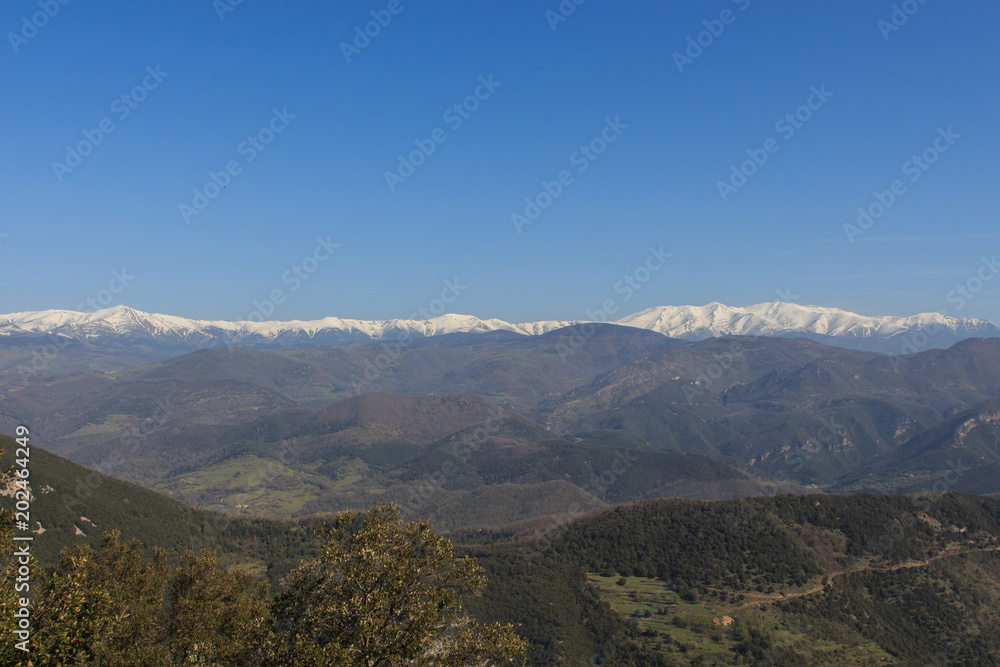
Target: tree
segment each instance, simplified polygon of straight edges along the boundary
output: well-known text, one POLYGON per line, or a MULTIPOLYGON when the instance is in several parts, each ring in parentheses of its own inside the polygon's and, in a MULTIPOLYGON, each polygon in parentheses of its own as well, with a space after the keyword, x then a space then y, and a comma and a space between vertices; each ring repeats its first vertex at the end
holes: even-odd
POLYGON ((422 666, 447 667, 505 664, 523 658, 529 646, 506 625, 482 626, 463 614, 463 595, 480 595, 486 581, 474 560, 457 558, 449 541, 433 532, 427 521, 403 522, 397 505, 383 504, 368 512, 368 518, 354 533, 349 529, 353 514, 340 513, 332 529, 324 528, 319 533, 326 540, 319 558, 291 572, 284 582, 286 589, 276 600, 274 660, 281 665, 331 664, 370 667, 422 666))
POLYGON ((52 664, 96 662, 103 665, 164 664, 164 653, 157 640, 167 566, 165 552, 157 551, 149 562, 144 561, 138 539, 126 544, 121 542, 119 532, 104 534, 101 548, 96 551, 83 544, 63 551, 58 566, 47 572, 39 572, 39 593, 32 616, 35 629, 33 657, 46 657, 52 664))
MULTIPOLYGON (((157 549, 148 561, 138 540, 123 543, 117 531, 105 534, 99 550, 83 545, 64 550, 57 565, 33 571, 30 653, 15 652, 11 641, 0 646, 0 664, 64 665, 89 664, 105 667, 192 665, 279 667, 298 665, 457 667, 505 664, 525 656, 528 644, 505 625, 482 626, 462 614, 463 596, 480 594, 486 581, 474 560, 456 558, 451 543, 431 530, 427 522, 403 523, 397 506, 384 505, 370 512, 368 520, 352 533, 350 513, 340 514, 334 527, 320 532, 327 540, 319 558, 300 567, 285 579, 286 591, 273 600, 266 584, 247 572, 220 566, 213 551, 183 554, 171 570, 166 552, 157 549)), ((0 595, 0 615, 6 628, 14 627, 14 567, 9 513, 0 511, 0 545, 7 550, 0 557, 5 595, 0 595)))
POLYGON ((249 573, 236 569, 226 570, 218 565, 215 552, 204 549, 199 557, 187 552, 168 580, 167 597, 168 615, 164 634, 174 662, 179 664, 246 665, 268 638, 271 620, 271 600, 267 584, 249 573))
MULTIPOLYGON (((213 552, 183 554, 179 567, 168 574, 166 553, 159 549, 148 562, 142 556, 139 540, 123 543, 117 531, 104 534, 102 546, 95 551, 85 544, 64 550, 56 567, 36 571, 37 590, 31 615, 32 637, 29 657, 34 665, 97 664, 107 667, 141 665, 202 664, 244 666, 259 658, 260 646, 266 641, 270 619, 270 599, 266 585, 247 573, 218 567, 213 552)), ((0 659, 26 656, 0 652, 0 659)))

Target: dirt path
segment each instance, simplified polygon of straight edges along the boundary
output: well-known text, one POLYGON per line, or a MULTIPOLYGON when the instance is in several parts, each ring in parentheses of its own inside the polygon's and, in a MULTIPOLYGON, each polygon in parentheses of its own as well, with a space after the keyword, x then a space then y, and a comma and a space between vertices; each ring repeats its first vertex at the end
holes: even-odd
MULTIPOLYGON (((971 548, 946 550, 935 556, 921 561, 909 561, 889 566, 874 567, 867 565, 862 565, 832 572, 827 575, 831 581, 838 576, 868 571, 877 572, 883 572, 896 571, 902 569, 927 566, 934 561, 974 552, 995 552, 1000 551, 1000 547, 969 547, 971 548)), ((766 601, 785 600, 792 599, 814 594, 821 591, 825 588, 825 584, 819 584, 806 590, 785 594, 777 593, 760 595, 753 600, 740 606, 739 609, 762 604, 766 601)))

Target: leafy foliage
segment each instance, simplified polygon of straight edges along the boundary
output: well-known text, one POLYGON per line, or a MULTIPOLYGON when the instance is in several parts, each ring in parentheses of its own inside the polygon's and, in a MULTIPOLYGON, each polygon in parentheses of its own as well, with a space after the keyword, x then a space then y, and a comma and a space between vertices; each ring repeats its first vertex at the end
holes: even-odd
POLYGON ((427 521, 402 523, 397 506, 383 505, 369 512, 367 521, 353 534, 348 529, 351 513, 341 514, 333 528, 321 533, 327 539, 319 558, 294 571, 286 580, 286 590, 276 601, 277 659, 282 665, 344 664, 349 665, 429 665, 448 667, 460 665, 505 663, 525 653, 526 645, 509 629, 496 624, 484 627, 462 614, 462 595, 479 593, 486 584, 480 568, 471 560, 456 559, 451 543, 434 533, 427 521))
MULTIPOLYGON (((178 567, 169 573, 166 553, 159 549, 149 561, 144 560, 138 540, 123 544, 117 531, 105 535, 103 545, 96 551, 85 545, 64 552, 58 565, 35 574, 36 593, 31 618, 32 632, 30 656, 34 664, 95 664, 112 666, 191 664, 246 664, 265 636, 270 613, 267 586, 245 572, 225 570, 217 565, 214 553, 186 554, 178 567)), ((2 647, 4 664, 16 664, 19 655, 9 646, 2 647)))
MULTIPOLYGON (((137 540, 124 544, 117 532, 106 534, 99 550, 82 545, 64 551, 58 564, 35 574, 30 651, 26 656, 7 641, 0 649, 0 663, 7 665, 98 665, 109 667, 179 665, 183 664, 270 667, 327 664, 391 667, 415 665, 439 667, 504 664, 523 656, 527 646, 507 625, 482 626, 462 614, 462 595, 478 593, 486 582, 474 561, 456 559, 449 541, 435 534, 426 523, 404 524, 393 505, 372 510, 366 522, 350 532, 350 515, 340 515, 333 529, 321 533, 326 538, 319 558, 294 570, 283 593, 272 600, 268 585, 247 572, 220 566, 213 551, 184 554, 172 569, 165 551, 157 549, 147 561, 137 540)), ((2 562, 4 576, 1 615, 8 629, 12 620, 13 570, 8 549, 2 562)), ((4 516, 0 541, 10 543, 9 517, 4 516)))

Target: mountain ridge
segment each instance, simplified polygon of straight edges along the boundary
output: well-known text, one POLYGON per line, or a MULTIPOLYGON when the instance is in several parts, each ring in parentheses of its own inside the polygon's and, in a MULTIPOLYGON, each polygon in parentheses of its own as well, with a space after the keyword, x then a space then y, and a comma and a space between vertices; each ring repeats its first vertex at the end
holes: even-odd
MULTIPOLYGON (((201 320, 140 311, 124 306, 117 306, 87 313, 63 310, 28 311, 0 315, 0 336, 57 335, 117 347, 140 342, 191 349, 226 346, 285 347, 340 344, 363 341, 391 341, 394 345, 418 338, 455 333, 479 333, 506 331, 530 337, 569 327, 579 327, 591 322, 586 320, 547 320, 513 323, 495 318, 483 319, 470 315, 444 314, 425 320, 400 319, 368 320, 328 317, 317 320, 253 321, 201 320)), ((834 308, 771 301, 737 308, 715 302, 700 306, 661 306, 644 309, 608 324, 643 329, 686 341, 733 335, 804 337, 838 346, 885 352, 907 352, 909 346, 945 347, 963 339, 977 337, 1000 337, 1000 327, 987 320, 949 317, 938 313, 923 313, 906 317, 888 316, 866 316, 834 308), (911 340, 919 334, 924 338, 920 344, 911 340)))

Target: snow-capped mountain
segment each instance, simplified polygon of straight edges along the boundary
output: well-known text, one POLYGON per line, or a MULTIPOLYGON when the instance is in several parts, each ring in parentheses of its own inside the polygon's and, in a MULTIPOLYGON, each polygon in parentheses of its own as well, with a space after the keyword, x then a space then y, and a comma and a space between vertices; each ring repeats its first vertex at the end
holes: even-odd
POLYGON ((704 306, 655 307, 635 313, 619 320, 618 324, 653 330, 672 337, 694 340, 727 335, 772 336, 799 336, 878 341, 924 332, 933 342, 932 347, 942 347, 939 340, 1000 336, 1000 327, 986 320, 953 318, 937 313, 925 313, 907 317, 881 316, 864 316, 838 309, 816 306, 805 306, 784 302, 771 302, 742 307, 731 307, 718 303, 711 303, 704 306))
POLYGON ((483 320, 474 316, 446 314, 426 320, 396 319, 380 321, 346 319, 331 317, 309 321, 235 321, 191 319, 168 315, 144 313, 122 305, 88 313, 61 310, 31 311, 0 316, 0 335, 53 334, 111 346, 118 346, 139 342, 175 346, 188 346, 196 348, 236 345, 264 347, 307 345, 329 345, 350 342, 388 339, 396 340, 461 332, 478 333, 501 330, 527 335, 538 335, 573 323, 562 321, 548 321, 513 324, 497 319, 483 320))
MULTIPOLYGON (((114 347, 142 344, 196 349, 229 345, 264 347, 341 344, 349 342, 379 340, 405 341, 413 338, 463 332, 507 331, 525 335, 539 335, 584 321, 543 321, 516 323, 449 313, 426 320, 397 319, 377 321, 331 318, 308 321, 211 321, 145 313, 121 305, 89 313, 59 310, 21 312, 0 316, 0 336, 57 335, 114 347)), ((905 317, 870 317, 832 308, 775 302, 735 308, 714 302, 703 306, 669 306, 650 308, 625 317, 612 324, 656 331, 670 337, 692 340, 729 335, 805 337, 834 345, 887 352, 904 352, 931 347, 945 347, 959 340, 972 337, 1000 337, 1000 327, 986 320, 952 318, 934 312, 905 317)))

